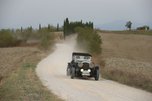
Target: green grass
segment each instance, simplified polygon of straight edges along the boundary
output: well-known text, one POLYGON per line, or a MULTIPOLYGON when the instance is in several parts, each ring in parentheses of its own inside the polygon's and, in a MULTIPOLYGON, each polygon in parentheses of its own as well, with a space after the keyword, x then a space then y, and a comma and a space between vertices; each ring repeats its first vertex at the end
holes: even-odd
POLYGON ((36 74, 35 70, 37 63, 41 60, 33 55, 25 59, 24 60, 15 72, 14 72, 5 80, 4 80, 0 86, 0 101, 62 101, 58 97, 48 91, 46 87, 44 87, 39 79, 36 74))

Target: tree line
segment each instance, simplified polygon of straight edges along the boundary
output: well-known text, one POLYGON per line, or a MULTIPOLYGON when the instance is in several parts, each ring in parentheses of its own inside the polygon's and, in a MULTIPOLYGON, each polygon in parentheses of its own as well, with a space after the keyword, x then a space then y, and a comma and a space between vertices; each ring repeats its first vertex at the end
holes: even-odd
POLYGON ((63 28, 64 36, 66 36, 72 34, 76 32, 75 29, 76 27, 80 27, 84 28, 87 27, 93 29, 94 27, 93 22, 89 21, 90 22, 83 23, 81 19, 81 21, 69 22, 69 20, 67 17, 64 21, 63 28))
POLYGON ((22 28, 14 29, 1 29, 0 32, 0 47, 9 47, 16 46, 29 45, 29 40, 35 40, 37 45, 38 44, 41 46, 39 47, 45 48, 45 49, 49 47, 51 43, 51 39, 52 41, 54 37, 53 31, 54 32, 62 30, 59 26, 59 24, 57 24, 57 27, 51 26, 49 23, 48 26, 43 26, 42 28, 41 24, 39 24, 39 28, 37 29, 35 29, 31 26, 30 26, 26 28, 20 27, 22 28))

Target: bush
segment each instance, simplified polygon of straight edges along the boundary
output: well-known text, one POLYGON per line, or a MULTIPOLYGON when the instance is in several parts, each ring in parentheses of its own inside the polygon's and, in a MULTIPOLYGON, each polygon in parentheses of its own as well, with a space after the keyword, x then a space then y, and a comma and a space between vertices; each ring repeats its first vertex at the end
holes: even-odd
POLYGON ((43 48, 45 49, 49 48, 49 47, 54 40, 55 37, 54 36, 53 32, 56 31, 56 27, 49 25, 47 26, 49 27, 42 27, 40 26, 39 30, 31 28, 33 27, 31 26, 24 29, 21 26, 21 29, 12 30, 10 29, 4 29, 0 30, 0 47, 5 47, 22 46, 40 45, 42 49, 43 48))
POLYGON ((74 30, 78 33, 77 39, 78 45, 82 48, 93 54, 100 54, 101 52, 101 45, 102 41, 100 36, 98 35, 96 31, 95 31, 91 28, 86 28, 88 27, 84 28, 78 27, 74 30))
POLYGON ((50 33, 43 31, 45 32, 39 32, 40 36, 41 36, 40 39, 40 47, 43 49, 49 49, 53 43, 54 39, 54 34, 50 32, 50 33))
POLYGON ((6 47, 15 46, 20 43, 19 39, 18 41, 17 38, 13 37, 13 34, 12 36, 13 33, 12 34, 10 30, 1 30, 0 33, 0 47, 6 47))

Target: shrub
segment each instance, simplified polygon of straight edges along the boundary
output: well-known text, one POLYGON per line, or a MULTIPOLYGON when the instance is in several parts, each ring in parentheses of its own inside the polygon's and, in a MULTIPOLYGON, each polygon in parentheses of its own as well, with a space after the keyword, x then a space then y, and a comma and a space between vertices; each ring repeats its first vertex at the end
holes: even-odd
POLYGON ((100 36, 98 35, 96 31, 95 31, 91 28, 86 28, 88 27, 84 28, 78 27, 74 30, 78 33, 77 39, 78 45, 82 48, 93 54, 100 54, 101 52, 101 45, 102 41, 100 36))
POLYGON ((40 38, 40 47, 44 49, 49 49, 50 47, 53 43, 54 37, 53 33, 49 33, 44 31, 45 32, 41 32, 39 33, 41 37, 40 38))
POLYGON ((15 45, 19 44, 19 39, 18 41, 16 37, 15 36, 14 38, 12 34, 14 34, 10 32, 12 31, 8 30, 1 30, 0 33, 0 47, 4 47, 17 46, 15 45))

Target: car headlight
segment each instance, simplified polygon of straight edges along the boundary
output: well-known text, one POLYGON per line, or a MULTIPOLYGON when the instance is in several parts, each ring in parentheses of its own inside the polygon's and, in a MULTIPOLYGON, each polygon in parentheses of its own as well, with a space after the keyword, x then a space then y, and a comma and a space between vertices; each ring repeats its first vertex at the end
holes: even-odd
POLYGON ((89 70, 88 68, 88 72, 91 72, 90 68, 89 70))
POLYGON ((80 67, 83 67, 83 63, 78 63, 79 68, 80 67))
POLYGON ((79 71, 83 72, 85 70, 82 69, 79 71))

